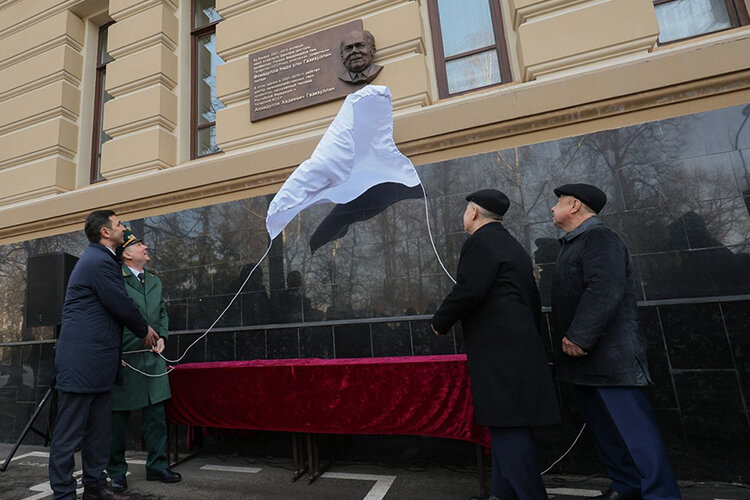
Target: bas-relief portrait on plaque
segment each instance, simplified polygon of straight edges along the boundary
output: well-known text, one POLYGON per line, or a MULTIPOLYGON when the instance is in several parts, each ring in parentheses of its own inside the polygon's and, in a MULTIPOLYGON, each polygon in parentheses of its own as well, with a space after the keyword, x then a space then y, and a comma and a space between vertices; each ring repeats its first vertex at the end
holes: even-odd
POLYGON ((383 68, 373 63, 376 51, 375 40, 371 33, 363 29, 361 19, 351 22, 254 53, 249 55, 250 89, 250 118, 251 122, 341 98, 355 91, 374 80, 383 68))

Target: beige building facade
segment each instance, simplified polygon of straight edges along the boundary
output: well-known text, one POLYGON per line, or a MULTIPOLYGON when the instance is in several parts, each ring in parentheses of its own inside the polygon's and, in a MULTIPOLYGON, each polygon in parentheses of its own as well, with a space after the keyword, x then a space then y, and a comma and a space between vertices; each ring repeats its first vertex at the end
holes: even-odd
MULTIPOLYGON (((177 359, 217 319, 217 330, 192 349, 184 361, 224 361, 262 358, 415 356, 463 353, 460 329, 439 340, 429 330, 429 318, 452 285, 436 262, 432 241, 452 273, 465 237, 461 220, 467 193, 489 186, 504 190, 512 202, 504 223, 534 258, 543 304, 547 306, 559 235, 550 220, 554 186, 573 181, 597 184, 610 196, 601 218, 620 233, 631 250, 636 271, 641 328, 648 343, 653 386, 648 390, 679 478, 748 482, 750 431, 750 0, 0 0, 0 396, 0 442, 12 442, 37 403, 32 396, 48 385, 55 339, 51 329, 28 325, 27 258, 56 250, 79 256, 87 244, 80 230, 89 211, 111 207, 152 247, 154 270, 162 277, 170 320, 169 356, 177 359), (319 205, 302 212, 271 245, 263 223, 271 196, 314 149, 341 106, 343 98, 251 122, 250 55, 359 20, 378 45, 374 63, 383 68, 372 83, 389 87, 392 95, 395 143, 413 162, 426 190, 432 230, 425 228, 425 203, 412 197, 358 219, 316 250, 307 244, 328 208, 319 205), (269 245, 270 252, 251 279, 242 283, 269 245)), ((569 390, 559 388, 565 423, 539 436, 546 463, 562 455, 580 427, 569 390)), ((561 465, 564 472, 589 473, 597 466, 575 453, 561 465)), ((542 333, 550 353, 553 338, 546 320, 542 333)))
POLYGON ((129 219, 276 191, 282 181, 310 153, 341 104, 337 101, 250 123, 248 54, 359 18, 378 41, 377 63, 385 68, 376 83, 391 88, 395 115, 395 136, 399 147, 416 165, 749 102, 750 37, 745 26, 659 46, 659 25, 652 0, 509 0, 499 2, 512 82, 443 99, 439 95, 428 1, 217 1, 216 51, 223 61, 216 73, 216 95, 226 107, 216 112, 216 142, 222 153, 203 158, 190 159, 190 2, 171 0, 33 0, 7 0, 0 4, 0 36, 4 41, 0 61, 0 242, 10 242, 69 231, 79 226, 88 210, 110 206, 129 219), (107 181, 91 184, 89 177, 97 28, 111 20, 106 90, 112 97, 103 108, 103 130, 112 138, 101 147, 101 172, 107 181))

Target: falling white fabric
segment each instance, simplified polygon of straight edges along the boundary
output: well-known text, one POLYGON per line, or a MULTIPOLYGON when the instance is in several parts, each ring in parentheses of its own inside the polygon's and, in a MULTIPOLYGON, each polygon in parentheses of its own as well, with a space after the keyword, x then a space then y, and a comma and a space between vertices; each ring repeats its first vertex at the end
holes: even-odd
POLYGON ((341 204, 350 202, 375 185, 387 182, 395 182, 411 187, 418 185, 420 181, 412 162, 398 150, 393 139, 393 120, 390 90, 384 86, 368 85, 347 97, 340 110, 310 157, 291 174, 269 205, 266 221, 266 226, 271 239, 275 238, 296 215, 306 208, 317 203, 330 202, 341 204))

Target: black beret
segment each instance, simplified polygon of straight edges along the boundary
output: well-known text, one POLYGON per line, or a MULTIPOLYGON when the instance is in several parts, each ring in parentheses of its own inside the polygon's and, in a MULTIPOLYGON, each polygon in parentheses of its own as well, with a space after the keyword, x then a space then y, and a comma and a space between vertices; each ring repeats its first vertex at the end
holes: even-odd
POLYGON ((470 194, 466 198, 467 201, 473 202, 485 209, 499 216, 503 216, 507 211, 510 205, 510 200, 503 192, 493 189, 483 189, 470 194))
POLYGON ((555 196, 567 195, 575 197, 585 204, 595 212, 598 213, 603 209, 607 201, 607 196, 603 191, 593 185, 579 183, 575 184, 567 184, 554 189, 555 196))

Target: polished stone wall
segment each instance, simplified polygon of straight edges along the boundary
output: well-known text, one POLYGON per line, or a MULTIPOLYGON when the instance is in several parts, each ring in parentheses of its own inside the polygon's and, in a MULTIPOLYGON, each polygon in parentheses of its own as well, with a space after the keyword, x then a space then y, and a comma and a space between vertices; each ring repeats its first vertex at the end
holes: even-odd
MULTIPOLYGON (((447 269, 453 273, 464 236, 461 218, 467 193, 489 186, 503 190, 513 201, 504 223, 534 257, 544 304, 549 306, 549 286, 560 234, 550 221, 550 209, 556 200, 551 189, 566 182, 588 182, 600 186, 611 198, 600 217, 619 232, 632 250, 639 290, 641 325, 649 344, 650 365, 656 385, 648 389, 680 477, 748 480, 750 435, 750 106, 740 106, 427 165, 417 168, 427 193, 430 225, 438 251, 447 269)), ((270 197, 265 196, 132 221, 133 232, 143 235, 153 254, 152 268, 163 280, 173 336, 168 345, 168 356, 186 361, 305 357, 329 358, 463 353, 461 330, 439 339, 429 332, 429 318, 451 286, 432 249, 423 199, 406 199, 384 209, 375 217, 352 225, 341 238, 310 252, 309 239, 332 208, 326 205, 313 206, 290 223, 232 303, 247 275, 270 247, 264 221, 270 197), (213 332, 186 352, 186 348, 217 320, 213 332)), ((81 232, 0 246, 0 441, 12 441, 49 383, 53 328, 24 328, 23 320, 26 257, 60 249, 78 256, 87 245, 81 232)), ((540 431, 543 453, 550 461, 564 450, 578 431, 579 421, 568 387, 560 386, 560 397, 566 417, 564 425, 540 431)), ((591 446, 584 440, 560 468, 580 472, 592 471, 591 446)))

